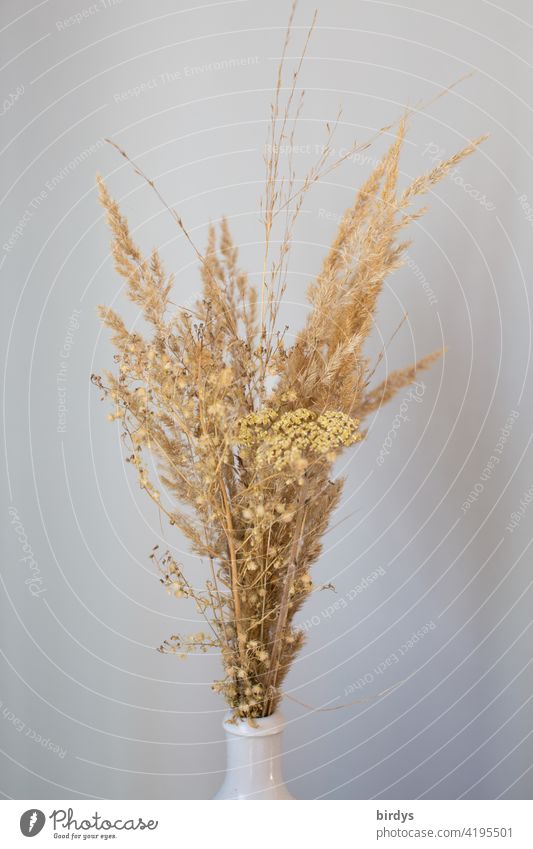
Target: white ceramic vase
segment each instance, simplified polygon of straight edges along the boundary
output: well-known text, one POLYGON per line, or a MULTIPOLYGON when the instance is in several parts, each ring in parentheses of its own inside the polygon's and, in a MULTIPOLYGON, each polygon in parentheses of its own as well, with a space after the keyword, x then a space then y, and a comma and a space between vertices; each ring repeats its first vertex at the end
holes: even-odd
POLYGON ((228 722, 232 715, 229 711, 225 717, 223 724, 226 736, 227 758, 227 766, 225 778, 214 800, 286 800, 293 799, 283 780, 281 763, 282 759, 282 737, 284 722, 280 713, 276 712, 270 716, 254 720, 256 727, 252 727, 247 721, 228 722))

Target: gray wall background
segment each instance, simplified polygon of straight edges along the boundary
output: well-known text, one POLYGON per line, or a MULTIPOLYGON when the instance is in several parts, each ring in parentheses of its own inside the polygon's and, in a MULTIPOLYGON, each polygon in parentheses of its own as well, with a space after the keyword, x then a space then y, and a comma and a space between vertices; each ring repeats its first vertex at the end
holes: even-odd
MULTIPOLYGON (((287 0, 236 0, 208 3, 125 0, 14 2, 1 3, 1 251, 4 457, 0 715, 1 793, 12 798, 210 798, 225 768, 221 724, 223 705, 208 686, 219 670, 217 657, 203 656, 180 662, 153 650, 172 631, 196 626, 191 608, 163 593, 147 556, 155 543, 171 546, 194 577, 201 567, 143 497, 122 458, 122 446, 88 375, 111 365, 112 349, 96 318, 96 304, 116 302, 134 322, 136 313, 124 306, 108 254, 108 234, 96 201, 94 173, 103 172, 145 249, 157 244, 176 275, 176 300, 185 301, 198 290, 196 259, 145 187, 102 138, 109 135, 136 157, 181 212, 198 242, 204 243, 208 222, 228 215, 245 266, 257 278, 261 261, 258 209, 268 108, 288 12, 287 0), (67 409, 58 433, 61 400, 67 409)), ((426 375, 420 402, 401 394, 374 417, 368 439, 338 468, 349 476, 343 505, 314 576, 318 582, 334 582, 338 594, 317 593, 305 609, 309 640, 286 685, 290 695, 315 707, 338 706, 359 698, 368 700, 331 712, 314 712, 286 699, 285 773, 300 798, 532 798, 531 486, 530 289, 533 235, 532 70, 533 11, 527 0, 424 2, 318 0, 319 20, 301 80, 308 98, 298 141, 313 148, 324 140, 323 124, 344 107, 335 145, 344 147, 397 117, 403 106, 427 99, 471 69, 476 74, 412 120, 402 165, 403 182, 431 166, 432 150, 450 153, 484 131, 491 139, 429 198, 429 214, 413 228, 409 264, 387 283, 370 352, 375 355, 406 309, 410 318, 388 349, 378 376, 446 343, 446 357, 426 375), (377 459, 391 429, 395 435, 381 465, 377 459), (375 569, 379 578, 361 587, 375 569)), ((297 328, 305 313, 304 292, 356 187, 370 171, 368 160, 348 161, 309 196, 294 243, 285 317, 297 328)), ((315 4, 301 0, 290 55, 296 55, 315 4)), ((302 170, 313 158, 303 153, 295 159, 302 170)), ((383 138, 370 155, 384 151, 383 138)))

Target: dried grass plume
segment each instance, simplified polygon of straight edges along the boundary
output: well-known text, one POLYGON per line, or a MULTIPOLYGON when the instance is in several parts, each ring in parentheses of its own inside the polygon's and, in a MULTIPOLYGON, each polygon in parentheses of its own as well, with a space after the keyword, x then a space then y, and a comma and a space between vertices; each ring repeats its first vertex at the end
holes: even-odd
POLYGON ((163 641, 159 651, 179 654, 216 649, 222 654, 223 676, 214 684, 238 717, 251 719, 272 713, 281 698, 283 680, 305 637, 293 624, 296 613, 315 589, 310 570, 320 556, 324 532, 341 495, 343 481, 333 476, 334 459, 363 439, 362 421, 440 356, 435 353, 389 375, 379 386, 370 386, 374 370, 364 351, 384 281, 405 261, 407 227, 426 211, 418 202, 484 139, 475 139, 462 150, 403 188, 399 187, 399 165, 409 114, 376 135, 392 134, 392 142, 344 214, 338 232, 308 293, 310 311, 293 344, 288 345, 276 319, 285 291, 291 241, 304 198, 311 186, 367 144, 353 147, 343 158, 334 158, 332 144, 336 123, 327 126, 324 149, 303 179, 296 180, 290 152, 304 100, 297 81, 314 23, 308 33, 300 59, 285 85, 288 44, 292 33, 293 7, 277 77, 265 157, 266 182, 261 211, 264 233, 263 274, 257 289, 241 267, 227 222, 210 228, 205 252, 198 250, 178 213, 166 203, 157 187, 133 161, 134 170, 150 184, 193 249, 199 261, 202 292, 190 309, 177 308, 171 303, 172 275, 167 273, 156 249, 146 257, 133 239, 127 221, 102 179, 98 178, 99 195, 113 237, 112 250, 116 271, 126 281, 128 297, 142 313, 146 332, 130 331, 118 313, 102 305, 99 312, 116 348, 116 370, 92 378, 112 404, 110 419, 119 421, 127 451, 126 461, 135 468, 140 485, 205 564, 205 574, 187 577, 171 553, 155 548, 151 555, 166 591, 179 598, 190 598, 205 621, 204 630, 191 635, 174 634, 163 641), (149 473, 149 456, 159 461, 158 481, 149 473), (272 237, 279 225, 283 229, 280 241, 272 237))

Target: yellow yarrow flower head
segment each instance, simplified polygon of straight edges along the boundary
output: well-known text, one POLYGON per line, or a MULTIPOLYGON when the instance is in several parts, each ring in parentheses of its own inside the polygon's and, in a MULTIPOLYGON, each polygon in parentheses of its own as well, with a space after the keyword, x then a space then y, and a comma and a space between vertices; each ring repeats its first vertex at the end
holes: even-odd
POLYGON ((301 470, 307 465, 307 457, 314 456, 327 455, 339 448, 351 445, 363 438, 358 429, 359 421, 339 411, 327 411, 319 416, 311 410, 301 408, 279 415, 275 410, 267 408, 240 419, 237 430, 237 441, 242 445, 256 450, 256 459, 260 465, 273 465, 277 470, 289 467, 301 470))

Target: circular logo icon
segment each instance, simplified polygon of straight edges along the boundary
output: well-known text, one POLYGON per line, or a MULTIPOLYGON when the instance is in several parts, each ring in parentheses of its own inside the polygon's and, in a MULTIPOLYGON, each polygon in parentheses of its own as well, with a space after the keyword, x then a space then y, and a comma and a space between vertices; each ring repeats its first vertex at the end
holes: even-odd
POLYGON ((37 809, 30 809, 23 813, 20 819, 20 829, 23 835, 27 837, 32 837, 36 835, 41 831, 45 824, 46 818, 44 813, 37 809))

